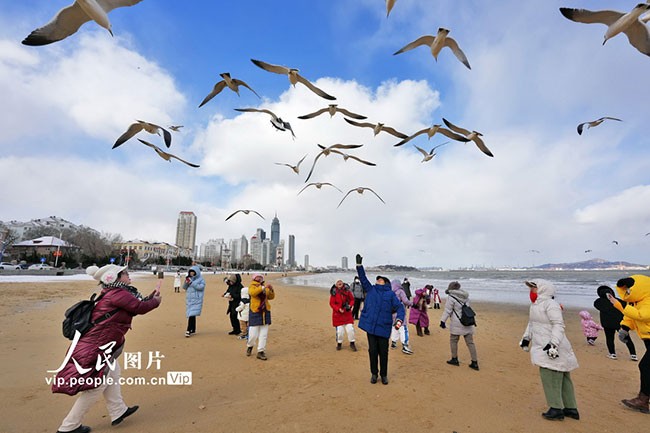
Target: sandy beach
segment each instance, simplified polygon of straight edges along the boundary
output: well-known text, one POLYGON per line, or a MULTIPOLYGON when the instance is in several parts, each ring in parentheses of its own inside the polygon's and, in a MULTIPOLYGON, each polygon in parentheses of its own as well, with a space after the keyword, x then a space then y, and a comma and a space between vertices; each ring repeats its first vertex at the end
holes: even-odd
MULTIPOLYGON (((355 433, 408 431, 419 432, 615 432, 638 433, 650 431, 650 416, 625 409, 619 401, 637 394, 639 381, 637 363, 628 360, 626 348, 617 342, 618 360, 608 360, 602 332, 594 348, 585 344, 576 310, 565 310, 567 332, 581 366, 572 373, 582 419, 551 422, 539 416, 546 408, 537 368, 531 365, 529 355, 517 347, 527 321, 527 308, 474 302, 478 325, 475 336, 481 371, 468 369, 468 352, 462 340, 459 349, 460 367, 449 366, 449 333, 437 327, 441 310, 428 310, 433 325, 430 336, 418 337, 411 331, 412 357, 392 349, 389 360, 390 385, 370 384, 366 335, 357 329, 358 353, 347 349, 336 351, 327 290, 286 286, 273 282, 277 300, 272 302, 273 325, 270 330, 266 362, 245 356, 245 343, 230 335, 222 275, 205 274, 207 285, 203 314, 197 319, 197 335, 184 338, 186 324, 184 294, 173 293, 173 278, 167 274, 163 283, 163 303, 156 311, 134 318, 133 329, 127 334, 126 353, 142 353, 142 368, 121 369, 124 377, 152 379, 177 371, 192 371, 193 385, 124 385, 121 390, 128 405, 139 404, 140 410, 117 427, 112 428, 102 399, 88 414, 83 422, 97 432, 328 432, 350 431, 355 433), (149 352, 162 354, 160 369, 146 367, 149 352)), ((76 300, 87 298, 96 286, 91 280, 60 283, 0 283, 0 331, 2 346, 0 353, 2 410, 0 433, 55 432, 75 398, 52 393, 45 380, 62 362, 69 342, 61 334, 62 313, 76 300)), ((157 281, 151 274, 133 282, 144 293, 149 293, 157 281)), ((640 356, 644 350, 636 334, 634 338, 640 356)), ((245 285, 251 277, 244 275, 245 285)))

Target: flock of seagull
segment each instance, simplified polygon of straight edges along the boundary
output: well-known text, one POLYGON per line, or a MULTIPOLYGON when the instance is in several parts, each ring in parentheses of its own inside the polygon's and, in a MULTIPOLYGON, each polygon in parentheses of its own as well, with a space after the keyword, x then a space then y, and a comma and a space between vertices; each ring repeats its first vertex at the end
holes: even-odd
MULTIPOLYGON (((453 141, 466 143, 472 141, 482 153, 490 157, 494 156, 482 139, 483 133, 458 126, 443 118, 444 128, 440 123, 408 135, 382 123, 368 122, 366 116, 358 114, 332 103, 326 107, 298 117, 303 120, 312 119, 326 113, 332 117, 340 113, 348 124, 356 127, 372 129, 374 137, 383 132, 400 139, 394 146, 399 147, 424 134, 430 139, 437 134, 443 135, 451 140, 435 146, 428 151, 418 146, 413 145, 423 156, 422 163, 433 160, 436 149, 453 141)), ((113 35, 108 13, 115 8, 135 5, 143 0, 75 0, 72 4, 60 10, 50 22, 34 30, 21 42, 26 45, 35 46, 50 44, 71 36, 87 21, 94 21, 113 35)), ((581 23, 599 23, 607 26, 603 44, 620 33, 625 34, 631 45, 643 54, 650 55, 650 34, 646 25, 650 18, 650 0, 646 3, 639 3, 628 13, 608 10, 592 11, 584 9, 560 8, 560 13, 569 20, 581 23)), ((425 45, 436 61, 443 48, 447 47, 464 66, 471 70, 469 60, 455 39, 449 36, 450 30, 440 27, 435 35, 424 35, 412 41, 393 54, 397 55, 425 45)), ((267 72, 287 76, 289 83, 294 86, 301 84, 320 97, 333 102, 336 98, 318 87, 299 73, 298 69, 251 59, 252 63, 267 72)), ((172 125, 167 129, 153 123, 137 120, 114 142, 113 149, 117 148, 141 132, 162 136, 165 146, 170 149, 173 135, 168 130, 178 132, 183 125, 172 125)), ((320 158, 333 154, 342 157, 344 161, 352 160, 368 166, 376 165, 346 151, 361 148, 363 144, 336 144, 325 146, 318 144, 319 151, 313 161, 305 182, 309 181, 320 158)), ((244 87, 261 99, 260 95, 247 83, 225 72, 220 74, 221 80, 217 82, 201 102, 199 108, 205 105, 227 88, 239 95, 240 87, 244 87)), ((271 124, 276 130, 291 132, 292 139, 296 137, 290 124, 268 109, 260 108, 236 108, 237 112, 269 114, 271 124)), ((167 152, 160 147, 142 139, 138 138, 141 143, 151 148, 164 160, 175 159, 196 169, 200 166, 167 152)), ((596 120, 580 123, 576 131, 581 135, 585 130, 599 125, 606 120, 622 121, 616 117, 605 116, 596 120)), ((368 190, 384 203, 383 199, 370 187, 360 186, 348 191, 339 203, 338 208, 352 192, 362 194, 368 190)), ((317 182, 308 184, 299 191, 298 196, 311 185, 319 189, 323 186, 330 186, 342 192, 339 188, 328 182, 317 182)), ((288 163, 275 164, 290 167, 295 174, 300 174, 300 166, 308 155, 304 155, 295 166, 288 163)), ((226 221, 239 213, 247 214, 254 213, 264 218, 259 212, 249 209, 240 209, 227 216, 226 221)), ((396 0, 385 0, 387 19, 396 3, 396 0)))

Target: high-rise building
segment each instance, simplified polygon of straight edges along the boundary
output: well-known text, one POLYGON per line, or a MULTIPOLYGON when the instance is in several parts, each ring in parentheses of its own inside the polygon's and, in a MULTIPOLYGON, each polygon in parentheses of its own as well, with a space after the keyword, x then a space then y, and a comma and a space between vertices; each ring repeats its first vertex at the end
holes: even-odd
MULTIPOLYGON (((262 241, 257 235, 253 235, 250 240, 250 251, 251 259, 255 262, 261 264, 262 262, 262 241)), ((258 231, 259 233, 259 228, 258 231)))
POLYGON ((348 268, 348 257, 344 256, 343 256, 341 260, 342 260, 342 266, 341 266, 343 270, 347 270, 348 268))
POLYGON ((291 268, 296 266, 295 253, 295 236, 293 235, 289 235, 288 238, 288 264, 291 268))
POLYGON ((271 242, 275 245, 273 246, 278 246, 280 242, 280 223, 278 217, 277 219, 277 214, 276 214, 273 219, 271 225, 271 242))
POLYGON ((284 256, 285 244, 284 240, 281 240, 279 244, 276 248, 275 255, 275 262, 274 264, 279 267, 282 267, 284 262, 284 256))
POLYGON ((305 270, 309 270, 309 255, 305 255, 304 258, 304 266, 305 270))
POLYGON ((208 242, 200 244, 198 256, 201 260, 206 261, 210 261, 214 263, 219 263, 222 257, 222 253, 227 247, 223 239, 210 239, 208 242))
POLYGON ((176 245, 182 248, 186 248, 193 251, 195 247, 196 232, 197 226, 197 217, 192 211, 181 211, 178 216, 176 238, 176 245))
POLYGON ((238 239, 234 239, 230 241, 231 259, 231 263, 241 263, 245 255, 248 255, 248 240, 243 234, 242 237, 238 239))
POLYGON ((262 252, 262 258, 260 263, 264 266, 270 264, 274 257, 274 249, 271 240, 267 238, 263 241, 261 246, 262 252))
POLYGON ((266 232, 261 228, 257 228, 255 237, 256 236, 260 241, 260 242, 266 239, 266 232))

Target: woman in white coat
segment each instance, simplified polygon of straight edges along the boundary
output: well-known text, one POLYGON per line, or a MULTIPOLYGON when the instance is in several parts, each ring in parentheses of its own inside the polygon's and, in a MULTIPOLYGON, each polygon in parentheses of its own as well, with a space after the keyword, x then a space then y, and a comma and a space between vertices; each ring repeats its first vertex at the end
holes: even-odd
POLYGON ((547 412, 542 413, 543 418, 551 420, 562 420, 565 416, 578 420, 579 416, 573 384, 569 373, 578 367, 578 363, 570 343, 566 337, 561 307, 554 299, 556 289, 549 281, 538 279, 524 282, 529 287, 531 302, 528 325, 519 346, 530 353, 532 364, 540 367, 540 375, 545 395, 549 408, 547 412))

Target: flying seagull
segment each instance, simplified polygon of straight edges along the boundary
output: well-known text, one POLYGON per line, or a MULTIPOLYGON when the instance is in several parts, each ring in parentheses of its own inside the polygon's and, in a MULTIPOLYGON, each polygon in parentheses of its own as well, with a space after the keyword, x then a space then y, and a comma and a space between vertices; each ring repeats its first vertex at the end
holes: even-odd
POLYGON ((451 139, 462 142, 466 142, 470 141, 469 139, 453 132, 449 129, 445 128, 438 124, 435 124, 429 128, 425 128, 404 139, 398 143, 393 146, 398 147, 406 143, 416 137, 422 134, 426 133, 430 140, 436 133, 440 133, 451 139))
POLYGON ((356 122, 346 118, 344 120, 350 124, 355 126, 372 128, 375 136, 379 134, 382 131, 389 133, 399 138, 403 139, 408 138, 408 136, 382 123, 372 124, 374 123, 360 122, 356 122))
POLYGON ((619 245, 619 242, 617 240, 613 240, 612 243, 615 243, 613 244, 619 245))
POLYGON ((423 158, 421 162, 427 162, 431 160, 436 155, 434 151, 439 147, 440 147, 450 142, 448 141, 446 142, 438 145, 434 147, 428 152, 422 148, 419 147, 415 145, 415 147, 419 152, 423 154, 423 158))
POLYGON ((121 135, 116 141, 112 148, 114 149, 118 147, 141 131, 144 130, 151 134, 155 134, 160 135, 160 131, 162 131, 164 139, 165 145, 169 148, 171 145, 171 139, 172 141, 171 133, 162 127, 152 123, 137 120, 136 122, 130 125, 126 132, 121 135))
POLYGON ((351 145, 339 144, 335 144, 328 147, 323 147, 325 146, 318 145, 322 150, 318 153, 314 159, 312 166, 308 175, 305 181, 306 183, 310 179, 317 161, 321 156, 328 156, 331 152, 333 154, 335 149, 352 149, 361 147, 364 145, 351 145))
POLYGON ((283 66, 270 64, 259 60, 251 59, 252 62, 259 67, 267 71, 279 74, 287 75, 290 83, 294 86, 299 82, 307 87, 317 95, 329 100, 336 100, 335 97, 328 94, 317 87, 305 78, 298 74, 298 69, 294 68, 290 68, 283 66))
POLYGON ((468 139, 474 142, 481 151, 488 156, 493 157, 493 155, 484 143, 481 138, 482 134, 476 131, 469 131, 463 128, 457 126, 453 124, 447 120, 443 118, 443 122, 453 131, 463 135, 468 139))
POLYGON ((169 126, 169 129, 173 131, 178 132, 182 127, 183 129, 183 125, 171 125, 173 126, 169 126))
POLYGON ((387 19, 389 15, 397 0, 386 0, 386 5, 387 19))
POLYGON ((251 212, 255 213, 256 214, 262 218, 264 220, 266 219, 258 212, 254 210, 247 210, 241 209, 234 212, 225 219, 225 221, 227 221, 235 215, 240 212, 241 212, 247 215, 251 212))
POLYGON ((297 174, 299 174, 299 169, 300 165, 304 160, 306 158, 307 154, 295 165, 293 165, 286 163, 274 163, 277 165, 281 165, 289 167, 297 174))
POLYGON ((596 23, 605 24, 608 28, 604 36, 603 45, 611 38, 620 33, 625 33, 628 39, 630 44, 643 54, 650 55, 650 33, 644 23, 638 18, 643 14, 650 10, 650 4, 644 3, 638 3, 630 12, 626 13, 610 10, 592 11, 584 9, 560 8, 561 14, 568 19, 576 22, 585 23, 596 23))
POLYGON ((271 117, 270 123, 271 123, 273 127, 280 131, 290 131, 294 139, 296 137, 293 131, 289 122, 285 122, 279 117, 271 111, 266 109, 243 108, 241 109, 237 108, 236 111, 243 112, 259 112, 269 114, 271 117))
POLYGON ((152 148, 161 158, 171 163, 171 158, 174 158, 187 165, 194 168, 199 168, 201 165, 194 164, 180 158, 175 155, 168 153, 164 151, 159 147, 155 145, 144 140, 138 138, 138 141, 147 146, 152 148))
POLYGON ((396 55, 413 49, 419 46, 429 46, 432 54, 436 61, 439 54, 443 47, 448 47, 461 62, 469 69, 471 69, 470 65, 464 53, 453 38, 448 37, 450 30, 443 28, 439 28, 436 36, 428 35, 423 36, 411 42, 393 54, 396 55))
POLYGON ((298 195, 302 192, 307 188, 311 186, 315 186, 318 190, 322 188, 322 186, 328 185, 326 186, 331 186, 338 190, 342 193, 342 192, 339 188, 332 184, 328 182, 316 182, 314 183, 310 183, 308 184, 299 191, 297 195, 298 195))
POLYGON ((365 191, 369 191, 373 193, 381 202, 385 204, 384 200, 375 192, 370 188, 366 187, 356 187, 358 188, 354 188, 347 192, 337 207, 338 208, 348 196, 351 193, 356 191, 357 193, 361 194, 365 191))
POLYGON ((529 252, 534 253, 540 253, 540 251, 534 249, 530 249, 532 250, 529 250, 529 252))
POLYGON ((239 86, 243 86, 247 88, 260 98, 260 96, 247 84, 243 81, 236 78, 231 78, 230 73, 226 72, 219 75, 224 79, 217 82, 214 86, 212 90, 203 100, 199 106, 199 108, 206 104, 208 102, 225 88, 227 87, 233 91, 239 96, 239 86))
POLYGON ((593 251, 590 249, 586 250, 583 252, 588 253, 593 251))
POLYGON ((132 6, 143 0, 76 0, 70 5, 60 10, 52 20, 44 26, 36 29, 22 41, 22 44, 32 46, 40 46, 45 45, 59 41, 75 33, 87 21, 93 20, 113 35, 111 24, 107 14, 114 9, 119 7, 132 6))
POLYGON ((332 117, 338 112, 339 112, 348 117, 361 120, 365 119, 368 117, 353 113, 343 108, 339 108, 337 104, 331 104, 327 107, 319 110, 312 113, 297 117, 300 119, 310 119, 320 115, 326 112, 330 113, 330 117, 332 117))
POLYGON ((605 116, 593 121, 581 123, 577 126, 577 131, 579 135, 581 135, 583 131, 585 125, 587 125, 587 129, 600 125, 604 120, 608 120, 621 121, 623 120, 617 118, 605 116))

